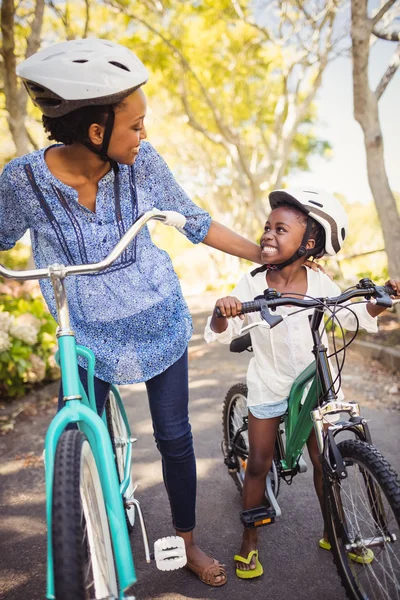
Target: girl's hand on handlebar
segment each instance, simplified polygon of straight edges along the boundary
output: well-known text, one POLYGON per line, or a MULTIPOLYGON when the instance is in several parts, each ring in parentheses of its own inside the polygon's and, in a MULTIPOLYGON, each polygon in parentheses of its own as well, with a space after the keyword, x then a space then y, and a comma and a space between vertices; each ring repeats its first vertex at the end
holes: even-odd
POLYGON ((391 298, 395 299, 399 299, 400 297, 400 282, 399 280, 389 279, 385 284, 386 286, 390 286, 395 290, 396 294, 397 295, 392 295, 391 298))
MULTIPOLYGON (((230 296, 219 299, 215 304, 215 308, 219 308, 222 316, 228 318, 239 316, 242 320, 245 318, 244 315, 240 314, 242 307, 241 301, 237 299, 238 298, 231 296, 230 296)), ((214 308, 214 310, 214 316, 216 313, 214 308)))

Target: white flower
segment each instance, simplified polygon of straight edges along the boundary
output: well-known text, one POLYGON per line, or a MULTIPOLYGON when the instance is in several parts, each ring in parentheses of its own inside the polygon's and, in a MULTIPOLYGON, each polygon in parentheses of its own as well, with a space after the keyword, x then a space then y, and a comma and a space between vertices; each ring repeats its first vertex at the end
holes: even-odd
POLYGON ((29 358, 31 365, 26 374, 27 381, 31 383, 40 382, 45 378, 46 371, 46 367, 45 363, 41 358, 36 355, 32 354, 29 358))
POLYGON ((8 350, 11 346, 11 340, 9 334, 4 331, 0 331, 0 352, 3 352, 8 350))
POLYGON ((37 341, 38 332, 36 327, 29 325, 21 324, 15 321, 11 324, 9 332, 12 336, 30 345, 34 345, 37 341))
POLYGON ((20 325, 24 325, 29 326, 35 328, 39 333, 41 326, 41 321, 30 313, 25 313, 15 318, 15 322, 20 325))
POLYGON ((0 312, 0 332, 3 332, 8 333, 10 327, 14 319, 14 318, 9 312, 1 311, 0 312))

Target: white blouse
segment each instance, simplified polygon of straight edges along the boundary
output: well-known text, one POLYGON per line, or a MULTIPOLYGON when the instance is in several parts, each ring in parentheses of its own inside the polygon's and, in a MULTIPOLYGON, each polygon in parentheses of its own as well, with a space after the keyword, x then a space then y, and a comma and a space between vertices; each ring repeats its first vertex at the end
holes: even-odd
MULTIPOLYGON (((274 328, 254 327, 250 332, 254 355, 251 359, 247 370, 248 405, 253 406, 268 403, 276 403, 288 397, 293 382, 314 359, 312 352, 313 342, 308 317, 314 310, 310 309, 291 316, 290 319, 285 319, 274 328)), ((262 295, 268 284, 265 271, 252 277, 250 273, 244 275, 230 294, 243 302, 252 300, 257 296, 262 295)), ((205 328, 204 337, 207 343, 215 341, 226 344, 239 334, 244 325, 262 321, 259 313, 249 313, 244 322, 238 317, 229 319, 227 330, 218 334, 211 330, 209 317, 205 328)), ((340 295, 341 289, 323 272, 306 268, 308 285, 307 295, 313 297, 334 297, 340 295)), ((372 333, 377 331, 377 319, 370 316, 364 303, 350 303, 351 308, 357 315, 360 327, 372 333)), ((353 314, 346 309, 338 310, 337 315, 343 327, 354 331, 356 327, 356 320, 353 314)), ((275 314, 288 315, 300 309, 296 307, 278 307, 275 314)), ((324 331, 322 337, 323 343, 328 347, 327 335, 324 331)), ((343 399, 343 394, 340 389, 337 399, 343 399)), ((333 378, 337 377, 331 364, 333 378)), ((324 326, 322 322, 321 332, 324 326)))

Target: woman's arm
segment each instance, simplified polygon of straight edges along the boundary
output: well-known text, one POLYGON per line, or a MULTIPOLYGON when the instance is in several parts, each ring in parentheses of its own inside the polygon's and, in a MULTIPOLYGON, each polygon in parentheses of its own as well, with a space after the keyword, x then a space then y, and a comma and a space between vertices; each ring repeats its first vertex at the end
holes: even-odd
POLYGON ((222 251, 229 254, 243 258, 256 263, 262 264, 261 257, 261 250, 259 245, 250 241, 216 221, 212 220, 207 234, 203 241, 206 245, 222 251))

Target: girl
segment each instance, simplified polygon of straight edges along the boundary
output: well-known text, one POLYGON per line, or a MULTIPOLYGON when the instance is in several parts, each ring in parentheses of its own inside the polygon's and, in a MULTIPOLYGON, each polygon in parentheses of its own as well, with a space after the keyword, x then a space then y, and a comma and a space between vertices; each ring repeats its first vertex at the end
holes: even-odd
MULTIPOLYGON (((217 340, 226 344, 240 332, 242 326, 241 303, 261 295, 266 287, 274 288, 282 294, 297 294, 315 297, 340 295, 340 288, 323 272, 305 268, 306 258, 334 255, 341 249, 347 232, 347 219, 344 209, 336 198, 326 193, 308 188, 304 190, 280 190, 272 192, 269 197, 272 211, 266 223, 260 243, 263 266, 242 278, 230 296, 217 300, 216 305, 224 316, 217 318, 215 311, 208 321, 205 332, 206 342, 217 340)), ((243 510, 261 506, 265 490, 265 479, 272 463, 276 434, 280 419, 287 409, 287 400, 293 380, 314 360, 311 353, 313 344, 308 322, 309 311, 304 311, 292 316, 288 325, 286 320, 273 329, 255 328, 250 331, 254 356, 251 360, 247 371, 249 453, 243 491, 243 510)), ((235 556, 237 577, 244 579, 260 576, 263 572, 257 549, 257 528, 244 528, 240 553, 235 556)), ((315 435, 312 431, 307 444, 314 471, 314 485, 323 512, 322 468, 315 435)), ((370 332, 377 331, 376 317, 383 309, 370 303, 352 305, 362 327, 370 332)), ((355 330, 357 320, 350 312, 341 311, 340 320, 346 329, 355 330)), ((358 562, 372 562, 373 552, 369 549, 366 556, 349 555, 358 562)), ((324 526, 323 536, 319 542, 320 547, 329 550, 326 527, 324 526)), ((277 309, 277 314, 288 314, 298 309, 282 307, 277 309)), ((250 322, 261 321, 258 312, 247 315, 250 322)), ((400 294, 400 281, 389 280, 389 284, 400 294)), ((344 395, 339 391, 339 400, 344 395)))
MULTIPOLYGON (((212 220, 209 214, 195 205, 178 185, 166 164, 145 138, 146 99, 141 87, 149 77, 146 68, 130 50, 108 40, 84 39, 59 43, 39 52, 20 64, 17 71, 32 99, 42 112, 44 129, 57 144, 13 160, 4 169, 0 179, 0 250, 10 249, 29 227, 36 268, 55 263, 78 264, 97 262, 105 257, 140 214, 153 208, 178 211, 186 216, 185 234, 194 243, 202 242, 212 247, 260 263, 260 247, 212 220)), ((99 414, 103 409, 111 383, 124 384, 146 381, 156 443, 162 458, 164 480, 171 506, 173 524, 177 534, 185 540, 189 568, 205 583, 215 586, 226 584, 225 568, 201 550, 194 542, 196 486, 196 467, 188 409, 188 378, 187 345, 192 333, 192 321, 169 256, 152 243, 146 227, 117 262, 107 272, 67 279, 67 287, 72 328, 79 344, 89 347, 96 355, 96 400, 99 414)), ((56 317, 52 288, 47 279, 40 284, 51 314, 56 317)), ((86 386, 86 372, 82 361, 80 373, 82 383, 86 386)), ((60 390, 60 407, 64 393, 60 390)))

